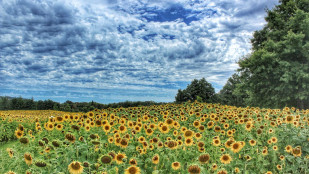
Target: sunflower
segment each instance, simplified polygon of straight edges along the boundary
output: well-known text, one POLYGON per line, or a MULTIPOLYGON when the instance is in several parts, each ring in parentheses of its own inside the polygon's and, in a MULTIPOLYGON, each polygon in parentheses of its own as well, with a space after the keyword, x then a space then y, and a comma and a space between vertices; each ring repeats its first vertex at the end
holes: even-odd
POLYGON ((194 138, 198 140, 202 138, 202 134, 201 133, 197 133, 193 136, 196 137, 194 138))
POLYGON ((43 150, 47 153, 49 153, 51 149, 50 147, 47 147, 43 150))
POLYGON ((221 170, 216 173, 218 174, 227 174, 227 171, 225 170, 221 170))
POLYGON ((192 138, 194 136, 194 132, 190 130, 185 130, 184 133, 184 137, 187 138, 192 138))
POLYGON ((92 112, 88 112, 87 115, 87 116, 91 118, 94 117, 95 114, 91 111, 92 112))
POLYGON ((247 155, 245 157, 247 161, 251 160, 252 159, 251 156, 247 155))
POLYGON ((206 152, 205 151, 205 148, 203 147, 198 147, 198 151, 202 153, 206 152))
POLYGON ((149 136, 153 134, 153 130, 151 128, 148 128, 148 130, 147 128, 145 132, 147 133, 145 134, 149 136))
POLYGON ((135 127, 134 125, 134 130, 137 132, 139 132, 143 129, 138 125, 136 125, 135 127))
POLYGON ((239 173, 240 171, 240 170, 237 166, 234 170, 235 173, 239 173))
POLYGON ((221 127, 219 126, 215 126, 214 128, 215 132, 220 132, 221 131, 221 127))
POLYGON ((229 154, 225 154, 221 156, 220 161, 224 164, 229 164, 232 160, 231 156, 229 154))
POLYGON ((224 145, 225 145, 226 148, 230 148, 231 146, 234 142, 234 140, 232 139, 230 139, 226 141, 224 145))
POLYGON ((100 120, 96 120, 95 123, 96 128, 97 127, 101 127, 102 125, 102 121, 100 120))
POLYGON ((14 155, 14 153, 13 149, 9 148, 6 149, 6 150, 8 153, 11 159, 14 155))
POLYGON ((189 138, 186 138, 185 141, 185 145, 188 146, 192 146, 193 144, 193 139, 189 138))
POLYGON ((272 137, 271 139, 272 143, 277 143, 278 139, 276 137, 272 137))
POLYGON ((128 167, 126 170, 125 168, 125 173, 123 174, 140 174, 141 172, 140 173, 140 168, 136 166, 132 166, 128 167))
POLYGON ((104 125, 103 126, 102 128, 105 133, 106 133, 110 132, 111 128, 111 125, 108 123, 104 125))
POLYGON ((23 144, 28 144, 29 143, 29 139, 27 137, 23 137, 18 140, 23 144))
POLYGON ((213 139, 213 145, 216 146, 220 146, 221 144, 221 143, 220 139, 213 139))
POLYGON ((242 146, 240 142, 235 142, 231 145, 231 149, 234 153, 238 153, 242 148, 242 146))
POLYGON ((285 151, 289 153, 292 152, 292 147, 293 146, 289 145, 285 147, 285 151))
POLYGON ((145 137, 141 136, 138 138, 138 142, 141 143, 142 143, 146 140, 145 137))
POLYGON ((107 154, 111 156, 114 161, 116 157, 116 154, 113 152, 110 152, 107 154))
POLYGON ((113 137, 109 137, 108 140, 108 141, 110 144, 113 143, 114 139, 113 137))
POLYGON ((278 150, 278 146, 276 144, 274 147, 273 145, 273 150, 276 151, 278 150))
POLYGON ((65 119, 61 116, 57 116, 55 120, 56 120, 57 123, 62 123, 64 120, 65 119))
POLYGON ((124 125, 121 125, 121 127, 120 125, 118 129, 120 133, 124 133, 128 130, 127 129, 124 125))
POLYGON ((200 149, 201 148, 205 146, 204 142, 201 141, 197 143, 197 145, 200 149))
POLYGON ((123 163, 123 159, 127 158, 126 157, 126 155, 121 153, 118 153, 115 158, 117 164, 122 164, 123 163))
POLYGON ((69 133, 65 135, 65 139, 66 139, 72 143, 74 143, 76 139, 74 135, 69 133))
POLYGON ((189 165, 188 172, 191 174, 200 174, 201 170, 199 166, 197 165, 191 165, 190 167, 189 165))
POLYGON ((159 128, 160 132, 164 133, 165 134, 169 132, 169 128, 168 125, 164 124, 160 127, 159 128))
POLYGON ((68 169, 70 173, 71 174, 81 174, 83 171, 83 167, 80 162, 74 161, 68 165, 68 169))
POLYGON ((136 159, 130 159, 129 162, 130 165, 137 165, 137 163, 136 159))
POLYGON ((161 142, 157 142, 159 143, 157 144, 159 148, 162 148, 163 147, 163 143, 160 141, 161 142))
POLYGON ((178 145, 179 144, 175 141, 168 141, 167 143, 167 147, 170 149, 176 149, 178 145))
POLYGON ((15 172, 11 171, 7 172, 4 174, 17 174, 15 172))
MULTIPOLYGON (((61 131, 63 129, 63 125, 61 124, 57 124, 56 129, 56 130, 61 131)), ((62 118, 62 117, 61 116, 61 118, 62 118)))
POLYGON ((25 153, 24 155, 24 159, 27 165, 31 165, 32 163, 32 157, 30 153, 25 153))
POLYGON ((300 157, 302 154, 301 147, 299 146, 295 148, 293 148, 292 152, 293 156, 298 157, 300 157))
POLYGON ((52 140, 52 145, 55 147, 59 147, 60 146, 60 142, 58 140, 54 140, 53 142, 52 140))
POLYGON ((42 167, 42 168, 47 166, 47 163, 45 161, 41 160, 37 161, 34 163, 37 167, 42 167))
POLYGON ((265 147, 262 152, 263 157, 264 156, 268 154, 268 151, 265 147))
POLYGON ((154 157, 152 159, 152 163, 154 164, 158 164, 159 162, 159 158, 160 158, 158 154, 154 155, 154 157))
POLYGON ((209 163, 207 162, 211 159, 210 158, 209 154, 203 154, 201 155, 200 155, 198 159, 200 163, 204 164, 207 163, 209 163))
POLYGON ((252 131, 250 130, 254 127, 253 126, 252 122, 247 122, 245 126, 245 129, 248 131, 252 131))
POLYGON ((54 123, 50 122, 47 123, 45 128, 47 129, 45 130, 52 131, 54 128, 54 123))
POLYGON ((198 127, 199 131, 204 132, 205 130, 205 126, 202 125, 198 127))
POLYGON ((207 124, 207 128, 210 129, 214 126, 214 122, 213 121, 209 121, 207 124))
POLYGON ((112 161, 112 157, 109 155, 104 155, 100 157, 99 160, 101 163, 106 164, 110 164, 112 161))
POLYGON ((24 136, 23 135, 24 132, 18 129, 18 130, 15 131, 15 135, 18 139, 24 136))
POLYGON ((128 145, 128 140, 125 138, 123 138, 122 140, 121 138, 120 145, 122 148, 126 148, 128 145))
POLYGON ((278 170, 282 170, 282 166, 278 164, 277 166, 276 164, 276 166, 278 170))
POLYGON ((295 118, 291 115, 287 116, 286 117, 286 123, 293 123, 294 119, 295 118))
POLYGON ((198 128, 200 126, 200 122, 197 120, 193 122, 193 126, 196 128, 198 128))
POLYGON ((172 165, 171 165, 173 170, 177 170, 180 169, 181 165, 180 162, 176 162, 178 161, 174 162, 173 161, 172 165))
POLYGON ((256 145, 256 141, 252 139, 249 141, 249 143, 251 146, 255 146, 256 145))

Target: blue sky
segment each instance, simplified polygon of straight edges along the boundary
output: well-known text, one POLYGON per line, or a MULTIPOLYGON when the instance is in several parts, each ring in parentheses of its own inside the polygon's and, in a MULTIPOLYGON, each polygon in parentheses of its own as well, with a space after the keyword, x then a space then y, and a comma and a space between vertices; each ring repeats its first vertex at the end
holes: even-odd
POLYGON ((250 39, 254 31, 262 28, 265 24, 266 8, 272 8, 279 2, 275 0, 175 0, 171 1, 163 0, 56 0, 0 0, 0 96, 6 96, 30 98, 37 100, 51 99, 60 102, 68 100, 75 101, 94 101, 105 103, 124 101, 142 101, 173 102, 178 89, 184 89, 194 78, 199 79, 203 77, 214 86, 217 92, 222 88, 226 81, 238 67, 237 60, 250 53, 251 49, 250 39))

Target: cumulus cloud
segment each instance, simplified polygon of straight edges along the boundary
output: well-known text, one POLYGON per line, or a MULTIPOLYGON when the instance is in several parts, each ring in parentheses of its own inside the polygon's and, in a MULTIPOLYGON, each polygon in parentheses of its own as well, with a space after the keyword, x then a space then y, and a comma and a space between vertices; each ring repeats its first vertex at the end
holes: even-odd
POLYGON ((178 88, 185 88, 188 83, 195 78, 205 78, 214 85, 217 92, 224 85, 227 79, 237 68, 237 60, 250 52, 250 41, 253 31, 261 29, 264 24, 265 8, 271 8, 278 3, 274 0, 251 1, 239 0, 199 1, 177 0, 173 1, 123 0, 56 1, 22 0, 2 0, 0 5, 0 90, 2 95, 33 97, 39 99, 50 98, 60 102, 69 99, 76 101, 86 101, 93 100, 105 103, 128 100, 136 100, 173 101, 178 88))

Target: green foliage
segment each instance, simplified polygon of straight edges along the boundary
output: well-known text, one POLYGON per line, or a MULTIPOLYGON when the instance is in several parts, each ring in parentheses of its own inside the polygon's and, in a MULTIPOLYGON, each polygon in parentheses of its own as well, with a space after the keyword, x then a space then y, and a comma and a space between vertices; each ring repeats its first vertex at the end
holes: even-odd
POLYGON ((199 80, 195 79, 188 85, 186 89, 183 90, 179 89, 175 99, 177 103, 185 102, 191 100, 189 101, 194 101, 198 99, 199 96, 200 98, 199 100, 203 102, 216 102, 217 100, 217 96, 215 95, 215 91, 211 84, 204 79, 206 78, 203 78, 199 80))
POLYGON ((237 90, 241 90, 248 94, 247 104, 253 106, 277 108, 281 108, 285 106, 301 108, 309 108, 309 33, 309 14, 308 10, 309 0, 282 0, 280 5, 276 6, 273 10, 268 10, 266 20, 268 23, 263 29, 254 33, 254 38, 251 40, 253 48, 252 54, 239 61, 241 79, 242 83, 239 84, 237 90))
POLYGON ((223 88, 219 93, 221 104, 231 105, 234 106, 246 106, 245 101, 246 97, 247 99, 247 95, 245 92, 241 91, 238 90, 241 89, 236 87, 239 85, 241 85, 241 80, 239 74, 235 73, 228 79, 228 80, 226 84, 225 84, 223 88))
POLYGON ((97 108, 97 109, 116 108, 125 107, 123 108, 132 107, 144 106, 159 105, 164 104, 163 102, 143 101, 128 101, 116 103, 104 104, 98 103, 93 101, 89 102, 74 102, 67 100, 67 101, 63 103, 59 103, 51 100, 44 100, 34 101, 34 99, 27 99, 19 97, 20 98, 5 97, 1 97, 0 95, 0 110, 55 110, 71 112, 86 112, 91 111, 97 108))

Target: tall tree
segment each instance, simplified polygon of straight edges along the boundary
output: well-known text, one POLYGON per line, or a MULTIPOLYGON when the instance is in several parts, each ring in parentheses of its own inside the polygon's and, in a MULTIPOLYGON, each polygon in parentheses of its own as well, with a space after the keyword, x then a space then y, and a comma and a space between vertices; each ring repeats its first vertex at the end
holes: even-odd
POLYGON ((251 55, 239 61, 241 77, 244 85, 242 85, 246 90, 249 95, 249 104, 254 106, 280 108, 287 106, 294 106, 298 108, 309 108, 309 0, 281 0, 279 4, 273 9, 267 11, 267 17, 264 19, 268 22, 263 29, 254 33, 254 37, 251 41, 253 46, 251 55))
POLYGON ((239 92, 238 93, 239 89, 237 89, 238 85, 241 85, 241 82, 240 77, 238 73, 234 73, 228 80, 224 86, 222 90, 220 90, 219 95, 221 103, 223 104, 235 106, 245 106, 245 99, 247 98, 247 94, 244 92, 239 92))
POLYGON ((206 78, 203 78, 199 80, 195 79, 188 85, 186 89, 183 90, 179 89, 177 94, 175 98, 176 102, 179 103, 184 102, 189 100, 193 101, 197 99, 198 95, 204 102, 212 102, 216 101, 215 98, 215 91, 211 84, 204 79, 206 78))

